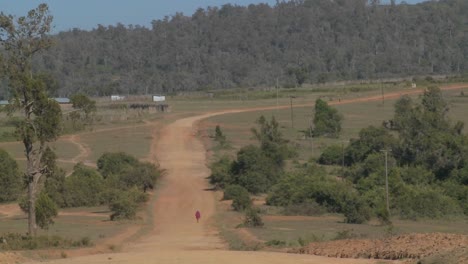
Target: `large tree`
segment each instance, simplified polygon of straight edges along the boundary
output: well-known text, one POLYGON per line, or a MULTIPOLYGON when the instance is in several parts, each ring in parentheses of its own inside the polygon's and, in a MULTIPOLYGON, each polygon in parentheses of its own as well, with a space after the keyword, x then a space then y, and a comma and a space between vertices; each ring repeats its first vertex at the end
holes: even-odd
POLYGON ((38 54, 51 46, 51 40, 47 37, 51 27, 52 18, 46 4, 41 4, 36 8, 29 11, 27 15, 16 18, 11 15, 0 13, 0 43, 4 56, 2 60, 2 70, 5 80, 8 84, 10 97, 10 113, 16 111, 21 113, 21 120, 16 127, 16 133, 24 145, 27 163, 25 177, 28 187, 28 227, 30 235, 35 235, 37 230, 35 206, 37 197, 40 192, 41 182, 48 169, 42 158, 46 150, 48 142, 55 141, 60 132, 61 116, 61 109, 56 101, 49 99, 47 92, 47 86, 51 82, 44 82, 43 75, 35 73, 32 68, 32 60, 38 54))
POLYGON ((334 108, 328 105, 325 101, 321 99, 317 99, 315 103, 315 113, 313 121, 315 127, 313 131, 313 136, 322 136, 337 137, 341 131, 341 121, 343 120, 343 116, 334 108))
POLYGON ((445 100, 441 91, 438 87, 429 87, 421 97, 421 103, 415 102, 410 97, 404 97, 398 100, 395 105, 395 113, 394 117, 390 122, 390 127, 399 133, 399 147, 394 151, 401 164, 413 164, 426 166, 429 169, 440 179, 448 178, 452 170, 463 168, 465 166, 468 155, 468 150, 467 146, 468 138, 463 133, 463 122, 458 122, 453 124, 447 115, 448 109, 448 102, 445 100))

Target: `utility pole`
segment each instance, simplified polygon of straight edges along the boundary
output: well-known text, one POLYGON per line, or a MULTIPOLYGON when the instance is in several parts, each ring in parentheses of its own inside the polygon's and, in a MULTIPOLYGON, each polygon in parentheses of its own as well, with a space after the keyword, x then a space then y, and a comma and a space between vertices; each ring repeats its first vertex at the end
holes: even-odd
POLYGON ((380 84, 381 88, 382 100, 382 104, 384 107, 385 103, 384 90, 382 80, 381 80, 380 84))
POLYGON ((294 119, 293 110, 293 106, 292 99, 296 97, 293 96, 290 96, 290 101, 291 117, 291 125, 293 129, 294 127, 294 119))
POLYGON ((344 177, 344 142, 343 140, 341 146, 342 144, 342 177, 344 177))
POLYGON ((343 140, 341 141, 342 151, 342 165, 341 163, 342 167, 341 171, 342 173, 342 177, 344 177, 344 173, 345 161, 344 143, 349 141, 347 140, 343 140))
POLYGON ((276 110, 278 114, 279 101, 278 96, 279 83, 278 78, 278 77, 276 79, 276 110))
POLYGON ((389 201, 389 195, 388 178, 388 152, 391 152, 391 150, 381 150, 381 152, 384 152, 385 156, 385 176, 386 194, 386 208, 389 216, 390 216, 389 201))

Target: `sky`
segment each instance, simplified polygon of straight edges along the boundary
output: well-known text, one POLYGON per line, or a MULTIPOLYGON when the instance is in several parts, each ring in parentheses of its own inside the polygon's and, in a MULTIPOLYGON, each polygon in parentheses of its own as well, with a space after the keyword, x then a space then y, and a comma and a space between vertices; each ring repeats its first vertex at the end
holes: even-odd
MULTIPOLYGON (((54 16, 52 32, 66 31, 75 28, 90 30, 94 28, 99 24, 105 26, 114 25, 120 22, 125 25, 140 25, 150 28, 152 20, 162 19, 166 16, 171 16, 177 12, 181 12, 187 15, 193 14, 197 8, 205 8, 209 6, 221 6, 228 3, 245 6, 251 4, 266 3, 272 6, 276 4, 276 0, 0 0, 0 10, 6 14, 11 14, 15 16, 21 16, 26 15, 28 11, 35 8, 41 3, 47 3, 49 7, 50 13, 54 16)), ((406 0, 407 4, 422 2, 422 0, 406 0)))

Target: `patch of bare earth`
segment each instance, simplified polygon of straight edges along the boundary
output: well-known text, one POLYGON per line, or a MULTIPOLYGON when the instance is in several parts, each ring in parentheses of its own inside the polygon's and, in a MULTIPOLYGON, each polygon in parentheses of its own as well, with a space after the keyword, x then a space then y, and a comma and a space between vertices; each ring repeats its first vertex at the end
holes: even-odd
POLYGON ((323 242, 317 242, 311 243, 307 246, 293 251, 295 253, 307 254, 340 258, 356 258, 379 259, 389 259, 393 260, 400 259, 419 259, 433 255, 441 254, 453 251, 468 251, 468 236, 455 234, 432 233, 430 234, 408 234, 400 235, 384 239, 375 240, 363 239, 354 239, 323 242))
POLYGON ((0 264, 19 263, 21 263, 25 261, 25 258, 16 253, 8 252, 3 252, 1 253, 0 254, 0 264))
POLYGON ((17 203, 13 203, 11 204, 0 204, 0 217, 4 216, 7 217, 12 217, 23 214, 18 204, 17 203))

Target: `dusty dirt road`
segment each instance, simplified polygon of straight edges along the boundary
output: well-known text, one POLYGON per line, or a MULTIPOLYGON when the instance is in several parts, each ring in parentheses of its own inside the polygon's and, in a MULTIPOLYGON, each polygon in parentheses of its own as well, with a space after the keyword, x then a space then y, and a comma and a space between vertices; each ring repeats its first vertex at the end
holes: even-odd
MULTIPOLYGON (((255 252, 227 251, 226 246, 219 238, 213 224, 213 218, 215 210, 215 201, 214 194, 208 190, 206 178, 209 174, 209 170, 206 166, 206 155, 204 147, 197 137, 196 123, 205 118, 216 115, 249 111, 275 109, 276 107, 257 108, 234 110, 230 110, 181 119, 165 127, 155 139, 152 148, 152 153, 156 153, 157 158, 162 168, 166 169, 167 173, 162 182, 154 208, 154 229, 139 240, 125 247, 122 253, 109 253, 52 261, 52 263, 139 263, 170 264, 174 263, 211 264, 266 263, 270 264, 297 263, 319 264, 344 263, 376 263, 376 260, 330 258, 310 255, 302 255, 268 252, 255 252), (201 222, 197 223, 194 215, 196 210, 200 210, 202 215, 201 222)), ((341 100, 340 104, 368 101, 381 100, 381 96, 348 100, 341 100)), ((403 93, 386 94, 386 98, 394 98, 399 96, 403 93)), ((409 93, 420 93, 419 89, 409 93)), ((446 89, 460 89, 452 86, 446 89)), ((285 108, 290 106, 280 106, 285 108)))

